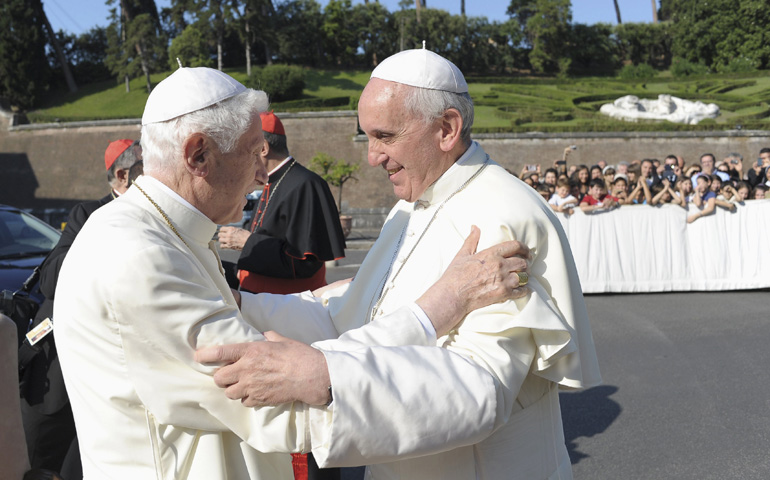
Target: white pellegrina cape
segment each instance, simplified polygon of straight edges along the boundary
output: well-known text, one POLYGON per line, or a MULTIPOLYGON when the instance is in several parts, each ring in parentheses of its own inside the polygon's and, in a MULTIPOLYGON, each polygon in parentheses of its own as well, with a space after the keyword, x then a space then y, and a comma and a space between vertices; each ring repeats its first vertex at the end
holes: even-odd
MULTIPOLYGON (((593 341, 577 273, 566 236, 551 210, 536 191, 495 164, 475 142, 461 159, 426 191, 418 203, 399 202, 392 210, 379 237, 350 285, 329 295, 327 307, 334 327, 343 337, 313 344, 325 352, 334 392, 330 437, 312 447, 320 466, 369 465, 366 478, 426 480, 519 479, 531 480, 572 478, 570 462, 565 446, 558 397, 558 388, 588 388, 601 382, 593 341), (370 325, 388 324, 388 315, 419 298, 444 272, 474 225, 481 227, 480 250, 506 240, 517 239, 531 248, 530 296, 473 311, 456 330, 432 343, 398 338, 412 347, 380 339, 382 347, 361 348, 361 344, 375 341, 355 329, 368 321, 384 286, 386 293, 370 325)), ((312 342, 312 333, 298 329, 302 322, 284 321, 297 316, 276 307, 280 299, 262 300, 253 308, 263 308, 260 327, 312 342)))
MULTIPOLYGON (((256 409, 243 407, 240 402, 227 399, 211 378, 215 368, 202 366, 193 359, 195 350, 204 346, 262 340, 262 335, 240 314, 211 241, 217 225, 151 177, 140 177, 136 182, 167 215, 184 242, 171 229, 150 201, 136 187, 93 214, 77 237, 63 265, 58 284, 54 316, 56 340, 64 376, 75 418, 86 480, 144 479, 177 480, 261 479, 266 480, 294 479, 289 452, 310 451, 315 437, 323 439, 331 425, 331 409, 310 407, 300 403, 256 409)), ((427 341, 423 329, 407 307, 387 323, 410 341, 427 341)), ((372 323, 368 338, 372 341, 406 341, 372 323)), ((303 309, 321 305, 306 296, 289 297, 294 312, 305 318, 303 309)), ((329 332, 315 331, 314 338, 330 338, 329 332)))

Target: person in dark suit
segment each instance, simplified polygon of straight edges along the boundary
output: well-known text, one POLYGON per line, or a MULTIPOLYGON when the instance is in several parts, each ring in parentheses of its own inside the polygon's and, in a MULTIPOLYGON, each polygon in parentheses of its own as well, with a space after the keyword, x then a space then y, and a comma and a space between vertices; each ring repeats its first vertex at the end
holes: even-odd
MULTIPOLYGON (((36 345, 38 352, 25 368, 21 402, 22 417, 31 467, 60 472, 64 480, 74 480, 82 478, 82 469, 80 462, 74 422, 62 376, 53 335, 49 334, 36 345)), ((100 200, 79 203, 73 207, 69 214, 67 223, 57 244, 40 266, 40 289, 45 298, 34 320, 33 326, 48 318, 52 318, 56 286, 61 265, 77 235, 92 213, 126 191, 135 177, 141 170, 141 148, 138 141, 122 139, 110 143, 105 152, 105 165, 111 192, 100 200)))

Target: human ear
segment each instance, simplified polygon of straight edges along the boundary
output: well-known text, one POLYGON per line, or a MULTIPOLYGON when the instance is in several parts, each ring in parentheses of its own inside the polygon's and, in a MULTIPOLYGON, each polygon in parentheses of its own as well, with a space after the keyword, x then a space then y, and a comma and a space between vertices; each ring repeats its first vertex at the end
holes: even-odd
POLYGON ((195 176, 203 177, 207 176, 210 165, 210 150, 211 142, 209 138, 203 134, 199 133, 194 133, 187 138, 183 144, 184 165, 188 172, 195 176))
POLYGON ((463 121, 459 111, 453 108, 451 108, 444 112, 443 116, 440 120, 441 124, 441 130, 440 147, 442 151, 447 152, 451 151, 461 139, 461 132, 463 124, 463 121))

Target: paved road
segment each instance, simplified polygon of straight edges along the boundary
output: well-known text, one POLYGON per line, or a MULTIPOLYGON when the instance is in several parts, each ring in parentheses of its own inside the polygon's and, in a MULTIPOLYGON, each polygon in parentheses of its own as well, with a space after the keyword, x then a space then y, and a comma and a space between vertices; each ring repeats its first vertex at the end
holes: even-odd
MULTIPOLYGON (((566 439, 576 479, 589 480, 646 479, 770 479, 770 290, 733 292, 614 295, 587 295, 586 300, 605 384, 582 392, 561 394, 566 439)), ((346 258, 326 273, 329 282, 354 275, 367 250, 348 249, 346 258)))
MULTIPOLYGON (((604 380, 604 385, 582 392, 561 394, 566 439, 573 465, 574 477, 579 480, 656 479, 770 479, 770 290, 757 291, 615 295, 588 295, 586 301, 604 380)), ((350 244, 363 249, 348 249, 346 258, 326 272, 329 281, 353 276, 366 253, 366 243, 359 241, 350 244)))

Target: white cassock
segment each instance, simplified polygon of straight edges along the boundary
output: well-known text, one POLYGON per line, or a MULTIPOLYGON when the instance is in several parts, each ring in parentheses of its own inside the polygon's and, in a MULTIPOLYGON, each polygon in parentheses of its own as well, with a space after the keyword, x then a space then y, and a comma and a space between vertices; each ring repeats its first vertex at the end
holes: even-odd
MULTIPOLYGON (((157 180, 143 176, 136 182, 168 216, 184 242, 174 233, 151 202, 133 186, 126 194, 95 212, 82 229, 67 256, 59 278, 54 316, 57 347, 76 423, 86 480, 129 479, 174 479, 197 480, 238 479, 293 479, 291 459, 287 452, 310 451, 314 436, 323 437, 331 424, 331 409, 309 407, 301 403, 257 409, 243 407, 239 401, 228 400, 211 379, 214 369, 194 362, 194 351, 203 346, 260 340, 264 337, 242 317, 224 277, 220 261, 211 242, 217 226, 157 180)), ((423 327, 407 307, 392 317, 388 325, 401 325, 388 330, 373 324, 358 332, 374 342, 430 342, 423 327)), ((292 297, 293 312, 304 317, 303 308, 320 308, 317 300, 292 297)), ((315 338, 337 335, 321 330, 314 331, 315 338)))
MULTIPOLYGON (((557 387, 586 388, 601 383, 590 327, 575 266, 565 233, 541 195, 494 163, 476 143, 415 203, 400 201, 392 210, 379 237, 345 292, 330 295, 327 306, 335 330, 348 333, 340 339, 317 342, 314 346, 324 351, 335 395, 330 433, 312 448, 320 466, 369 465, 366 478, 426 480, 517 479, 531 480, 572 478, 570 461, 565 447, 557 387), (385 290, 371 325, 388 324, 388 315, 420 297, 444 272, 474 225, 481 227, 480 250, 506 240, 517 239, 531 248, 530 296, 473 311, 456 330, 434 342, 411 341, 415 346, 364 347, 375 340, 354 329, 366 323, 385 290)), ((309 342, 317 328, 306 329, 285 298, 261 295, 244 299, 243 310, 252 309, 259 328, 273 330, 309 342)))

